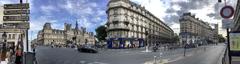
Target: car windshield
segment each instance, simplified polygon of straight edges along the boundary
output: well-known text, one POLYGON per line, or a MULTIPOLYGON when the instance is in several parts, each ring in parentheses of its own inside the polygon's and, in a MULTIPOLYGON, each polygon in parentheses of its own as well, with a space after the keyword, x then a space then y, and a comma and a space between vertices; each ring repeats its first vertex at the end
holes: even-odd
POLYGON ((240 64, 240 13, 238 13, 240 8, 240 0, 0 0, 0 64, 240 64))

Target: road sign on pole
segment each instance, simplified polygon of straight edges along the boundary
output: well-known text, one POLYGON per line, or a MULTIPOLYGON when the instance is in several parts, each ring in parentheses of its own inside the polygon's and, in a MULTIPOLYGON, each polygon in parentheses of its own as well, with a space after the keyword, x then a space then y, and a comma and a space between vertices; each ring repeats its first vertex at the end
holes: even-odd
POLYGON ((233 26, 233 20, 231 19, 223 19, 222 22, 222 28, 227 29, 228 28, 232 28, 233 26))
POLYGON ((227 18, 231 18, 233 16, 234 12, 234 8, 231 6, 225 6, 221 9, 220 13, 221 17, 227 19, 227 18))
MULTIPOLYGON (((227 6, 226 4, 226 0, 225 2, 225 6, 221 9, 220 14, 222 18, 224 18, 222 22, 224 22, 222 24, 224 29, 225 27, 227 31, 227 37, 228 47, 227 45, 228 49, 228 52, 230 52, 230 46, 229 33, 229 28, 231 28, 233 21, 230 19, 228 18, 231 18, 234 14, 234 8, 231 6, 227 6)), ((228 53, 230 63, 229 61, 230 64, 231 64, 231 55, 229 54, 228 53)))

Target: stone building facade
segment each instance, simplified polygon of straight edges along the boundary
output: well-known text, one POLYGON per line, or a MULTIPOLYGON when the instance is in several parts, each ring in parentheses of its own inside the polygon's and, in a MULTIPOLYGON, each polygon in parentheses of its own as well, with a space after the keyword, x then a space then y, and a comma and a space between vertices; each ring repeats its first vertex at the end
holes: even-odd
POLYGON ((37 42, 44 45, 53 44, 66 44, 70 42, 75 43, 80 45, 87 44, 95 44, 95 38, 93 32, 86 32, 86 28, 81 27, 81 29, 78 28, 78 26, 77 22, 75 28, 73 28, 72 29, 71 24, 69 24, 65 23, 64 26, 64 30, 57 29, 53 29, 51 26, 51 23, 45 23, 42 30, 39 31, 37 37, 37 42))
POLYGON ((179 20, 180 24, 180 42, 183 44, 188 44, 193 43, 200 44, 213 43, 217 42, 216 39, 217 39, 218 31, 218 26, 217 24, 213 25, 215 26, 215 29, 212 28, 209 23, 205 22, 201 20, 200 20, 190 13, 183 13, 183 14, 180 18, 179 20))
POLYGON ((240 32, 240 10, 239 12, 240 6, 240 1, 238 0, 237 0, 237 4, 235 10, 233 21, 233 29, 232 27, 231 32, 238 32, 236 33, 240 32))
POLYGON ((173 30, 162 21, 158 18, 148 11, 143 7, 142 6, 132 2, 128 0, 109 0, 108 7, 108 8, 106 12, 108 16, 107 29, 107 37, 108 47, 111 48, 120 48, 139 47, 143 47, 144 45, 148 45, 152 46, 158 44, 171 42, 170 40, 174 34, 173 30))
POLYGON ((13 46, 21 48, 25 52, 31 51, 30 43, 28 41, 28 29, 30 28, 29 24, 28 20, 29 22, 29 13, 30 15, 29 10, 30 12, 29 7, 29 3, 22 3, 22 5, 19 4, 21 3, 16 3, 14 4, 5 4, 2 6, 0 6, 0 44, 3 44, 4 43, 2 35, 3 35, 5 31, 7 38, 6 37, 6 42, 4 42, 8 45, 6 46, 13 46))

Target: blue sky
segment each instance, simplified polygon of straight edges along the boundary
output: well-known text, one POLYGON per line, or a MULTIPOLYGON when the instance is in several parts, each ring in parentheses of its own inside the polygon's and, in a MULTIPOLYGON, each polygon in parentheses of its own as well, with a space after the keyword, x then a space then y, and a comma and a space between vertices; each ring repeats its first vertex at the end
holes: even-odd
MULTIPOLYGON (((75 27, 75 22, 77 21, 79 25, 79 27, 86 27, 88 32, 94 32, 97 27, 106 23, 107 19, 106 11, 107 7, 108 0, 22 0, 25 2, 28 1, 30 4, 30 28, 29 33, 30 33, 29 37, 33 37, 29 39, 31 40, 35 38, 36 38, 37 34, 38 31, 42 29, 44 23, 48 22, 52 23, 52 28, 57 29, 63 29, 64 27, 64 23, 68 23, 73 24, 72 27, 75 27)), ((211 24, 219 24, 219 28, 222 28, 221 27, 221 22, 222 18, 220 17, 219 16, 219 9, 224 6, 224 3, 218 3, 217 0, 130 0, 145 7, 148 11, 152 13, 173 29, 175 33, 179 33, 180 29, 179 28, 179 24, 178 20, 181 14, 185 12, 191 12, 191 13, 196 15, 196 17, 202 20, 211 24)), ((12 3, 17 3, 20 1, 18 0, 0 0, 0 5, 12 3)), ((237 0, 226 0, 228 5, 231 5, 235 7, 236 3, 237 0)), ((226 31, 223 30, 225 29, 219 29, 219 33, 224 35, 226 31)))
MULTIPOLYGON (((108 1, 106 0, 28 0, 31 6, 30 7, 30 24, 29 37, 32 37, 31 40, 35 38, 36 38, 37 34, 38 31, 41 30, 44 23, 48 22, 52 23, 52 28, 57 29, 63 29, 64 27, 64 23, 68 23, 72 24, 72 27, 75 27, 76 20, 78 23, 80 28, 81 27, 86 27, 88 32, 94 32, 97 27, 101 25, 105 24, 107 18, 106 17, 106 12, 105 14, 106 6, 108 1)), ((18 0, 1 0, 0 3, 0 4, 13 3, 17 3, 20 1, 18 0)), ((26 2, 26 0, 22 0, 25 2, 26 2)))

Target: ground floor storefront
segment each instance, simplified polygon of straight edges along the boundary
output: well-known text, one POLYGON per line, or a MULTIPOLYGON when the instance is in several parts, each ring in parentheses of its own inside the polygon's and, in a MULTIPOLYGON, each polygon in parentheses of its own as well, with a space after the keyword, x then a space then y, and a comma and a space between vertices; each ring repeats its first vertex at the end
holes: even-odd
POLYGON ((131 48, 135 48, 144 47, 144 42, 145 44, 144 39, 140 38, 109 38, 107 41, 108 48, 123 49, 131 48))

